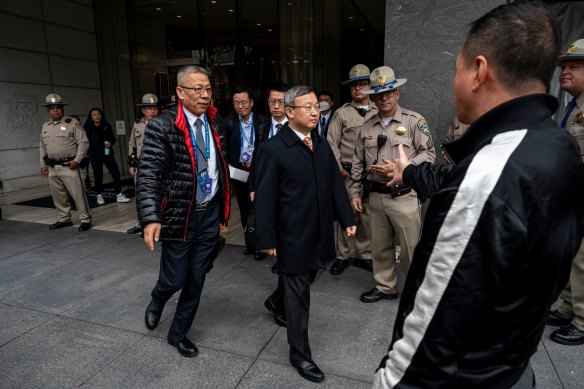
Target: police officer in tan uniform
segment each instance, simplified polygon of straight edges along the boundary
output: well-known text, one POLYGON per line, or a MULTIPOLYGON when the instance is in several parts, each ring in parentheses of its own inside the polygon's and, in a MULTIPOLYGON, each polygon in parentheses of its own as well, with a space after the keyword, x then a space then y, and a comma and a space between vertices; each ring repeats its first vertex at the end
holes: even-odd
POLYGON ((469 125, 463 123, 458 119, 456 115, 455 114, 450 125, 448 129, 447 130, 446 141, 449 142, 456 140, 462 136, 467 129, 468 129, 469 125))
MULTIPOLYGON (((568 284, 560 295, 562 302, 558 309, 548 313, 546 322, 549 325, 562 327, 551 333, 550 338, 555 342, 566 345, 579 345, 584 344, 584 240, 573 261, 568 284)), ((565 54, 560 57, 561 62, 560 87, 571 95, 572 99, 565 109, 560 127, 567 129, 574 137, 579 145, 582 158, 584 159, 584 39, 580 39, 568 47, 565 54)))
MULTIPOLYGON (((158 97, 154 94, 148 93, 143 96, 141 103, 136 105, 140 107, 143 115, 138 122, 134 123, 131 133, 129 143, 129 168, 130 174, 136 178, 138 163, 141 154, 146 126, 149 121, 159 114, 158 97)), ((135 226, 127 230, 127 234, 135 234, 142 233, 142 229, 138 221, 135 226)))
POLYGON ((372 303, 384 299, 396 299, 397 293, 396 260, 394 238, 398 236, 400 244, 400 260, 403 270, 407 273, 419 235, 421 226, 419 205, 416 193, 409 187, 399 186, 391 187, 387 186, 388 178, 385 164, 391 165, 393 160, 399 158, 398 145, 403 145, 412 164, 435 161, 435 150, 428 126, 421 114, 399 107, 400 88, 408 80, 395 78, 394 71, 385 65, 374 70, 371 74, 371 87, 362 92, 369 95, 379 109, 379 113, 368 119, 363 125, 357 140, 353 160, 353 168, 350 192, 354 209, 358 212, 363 212, 363 198, 368 197, 368 207, 370 224, 373 267, 373 273, 377 286, 361 295, 361 302, 372 303))
MULTIPOLYGON (((349 71, 349 79, 341 84, 350 86, 352 101, 337 109, 330 120, 327 132, 327 137, 337 161, 341 174, 344 179, 347 190, 349 190, 352 160, 358 133, 359 133, 364 122, 377 114, 377 109, 374 104, 370 102, 368 95, 364 94, 363 90, 369 87, 370 69, 366 66, 358 63, 349 71)), ((371 245, 368 212, 365 211, 357 214, 357 232, 355 238, 349 238, 342 229, 338 228, 337 233, 337 259, 331 268, 330 273, 336 275, 342 274, 345 268, 351 264, 371 271, 371 245)))
POLYGON ((79 122, 64 114, 64 103, 59 95, 51 94, 46 97, 46 104, 42 105, 47 107, 51 120, 43 124, 40 139, 40 171, 43 176, 48 176, 52 198, 58 213, 57 222, 49 226, 50 231, 64 227, 72 226, 71 215, 71 206, 69 200, 69 194, 72 197, 80 214, 80 222, 79 231, 85 231, 91 229, 91 216, 84 185, 85 173, 79 166, 89 147, 88 139, 79 122))

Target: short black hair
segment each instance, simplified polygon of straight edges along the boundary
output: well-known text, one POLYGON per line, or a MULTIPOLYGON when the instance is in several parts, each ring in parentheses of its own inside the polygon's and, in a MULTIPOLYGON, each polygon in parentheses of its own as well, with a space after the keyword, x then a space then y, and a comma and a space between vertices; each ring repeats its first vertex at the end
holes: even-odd
POLYGON ((234 89, 232 96, 233 98, 233 95, 241 93, 247 93, 248 96, 250 100, 253 100, 253 96, 250 89, 246 87, 242 86, 239 86, 234 89))
POLYGON ((321 90, 317 97, 319 98, 323 95, 329 96, 331 99, 332 100, 334 101, 334 96, 332 92, 328 90, 321 90))
POLYGON ((269 96, 269 94, 273 91, 275 91, 285 93, 290 89, 290 86, 289 85, 285 83, 280 81, 276 81, 271 85, 267 91, 267 95, 269 96))
POLYGON ((523 3, 513 3, 499 6, 472 23, 461 51, 461 57, 467 66, 479 55, 484 55, 493 66, 495 73, 503 85, 509 90, 520 92, 529 81, 540 81, 549 88, 550 81, 553 75, 561 48, 561 38, 558 24, 543 7, 523 3))

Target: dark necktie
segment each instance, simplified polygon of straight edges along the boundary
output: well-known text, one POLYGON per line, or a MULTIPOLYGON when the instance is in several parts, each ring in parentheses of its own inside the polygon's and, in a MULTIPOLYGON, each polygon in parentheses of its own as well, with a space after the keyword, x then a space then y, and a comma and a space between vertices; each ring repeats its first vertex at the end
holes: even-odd
POLYGON ((577 99, 573 98, 566 108, 566 112, 561 124, 562 129, 563 128, 566 128, 567 122, 570 115, 576 105, 576 100, 577 99))
POLYGON ((326 124, 326 118, 323 116, 321 120, 321 126, 323 129, 326 124))
MULTIPOLYGON (((196 131, 197 159, 197 173, 204 171, 207 167, 207 160, 204 158, 206 157, 204 153, 205 147, 205 141, 203 137, 202 128, 202 122, 199 117, 195 122, 196 131)), ((201 205, 204 201, 206 196, 203 193, 203 191, 200 185, 197 185, 196 196, 196 202, 201 205)))
POLYGON ((278 123, 276 126, 276 134, 282 129, 283 125, 282 123, 278 123))

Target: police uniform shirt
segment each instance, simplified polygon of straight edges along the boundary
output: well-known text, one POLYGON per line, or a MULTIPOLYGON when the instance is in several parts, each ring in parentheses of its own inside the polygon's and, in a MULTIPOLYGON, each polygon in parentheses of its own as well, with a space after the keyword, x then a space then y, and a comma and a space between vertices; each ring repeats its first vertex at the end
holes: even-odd
POLYGON ((141 150, 143 145, 144 139, 144 135, 147 123, 143 117, 138 123, 134 123, 131 133, 129 144, 129 154, 134 153, 134 149, 136 149, 136 158, 139 158, 141 154, 141 150))
MULTIPOLYGON (((376 159, 378 164, 383 164, 382 158, 392 161, 399 158, 398 145, 402 145, 411 163, 416 165, 425 162, 433 163, 435 159, 435 150, 429 128, 425 119, 418 113, 402 108, 398 105, 397 109, 387 126, 383 125, 383 120, 378 114, 366 121, 363 125, 356 144, 353 160, 352 179, 357 180, 351 183, 350 191, 351 197, 361 196, 361 183, 359 178, 369 170, 376 159), (378 154, 377 141, 379 135, 388 136, 385 143, 378 154)), ((367 179, 379 182, 388 182, 389 178, 381 175, 371 173, 367 179)))
MULTIPOLYGON (((184 108, 184 112, 194 135, 196 137, 196 127, 195 123, 197 119, 200 119, 203 123, 201 130, 204 138, 206 133, 205 123, 207 123, 209 130, 209 142, 210 156, 207 162, 207 169, 209 177, 212 181, 212 187, 211 194, 205 198, 204 202, 210 201, 214 197, 218 190, 218 179, 219 173, 217 167, 217 159, 215 146, 214 144, 213 131, 205 113, 199 116, 196 116, 184 108)), ((197 145, 196 144, 196 138, 193 138, 192 143, 194 152, 196 152, 197 145)), ((201 150, 204 155, 206 150, 201 150)))
POLYGON ((573 109, 568 118, 566 124, 566 128, 570 134, 574 137, 578 144, 580 148, 580 155, 584 160, 584 93, 581 93, 576 99, 576 105, 573 109))
POLYGON ((340 170, 344 170, 341 163, 352 163, 355 144, 358 135, 364 122, 377 114, 378 110, 374 103, 371 102, 364 118, 358 111, 358 106, 353 102, 345 104, 335 111, 330 121, 327 134, 327 138, 337 161, 340 170))
POLYGON ((52 120, 43 124, 40 137, 40 166, 45 168, 46 164, 43 158, 46 156, 51 159, 56 160, 72 157, 79 164, 88 151, 89 143, 86 133, 81 127, 78 121, 68 116, 65 116, 56 122, 52 120))

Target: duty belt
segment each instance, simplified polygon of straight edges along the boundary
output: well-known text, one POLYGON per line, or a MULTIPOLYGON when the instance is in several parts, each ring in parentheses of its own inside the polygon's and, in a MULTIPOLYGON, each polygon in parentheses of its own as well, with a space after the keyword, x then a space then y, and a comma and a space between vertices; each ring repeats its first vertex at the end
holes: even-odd
POLYGON ((390 187, 383 183, 373 181, 369 181, 370 188, 370 192, 373 193, 389 194, 392 198, 401 196, 410 193, 412 190, 412 188, 408 186, 402 186, 390 187))
POLYGON ((68 157, 60 159, 52 159, 47 156, 46 155, 43 159, 47 166, 52 167, 59 165, 64 165, 71 161, 72 161, 76 158, 74 157, 68 157))

